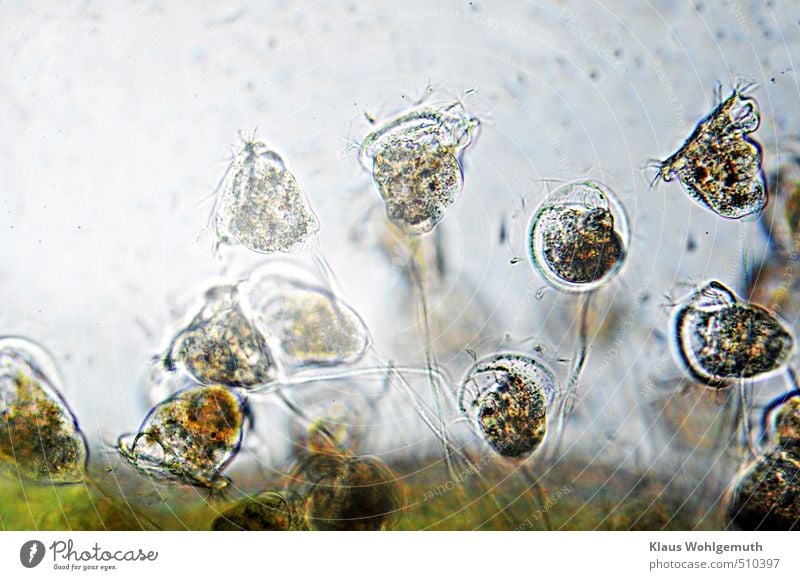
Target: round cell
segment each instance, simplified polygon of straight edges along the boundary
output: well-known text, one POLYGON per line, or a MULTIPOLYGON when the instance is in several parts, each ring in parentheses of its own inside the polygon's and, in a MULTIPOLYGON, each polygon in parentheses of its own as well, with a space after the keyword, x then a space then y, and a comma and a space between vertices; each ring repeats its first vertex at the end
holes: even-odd
POLYGON ((118 445, 118 450, 121 456, 141 472, 155 479, 222 490, 229 482, 221 473, 238 452, 242 440, 244 421, 247 414, 246 400, 222 385, 197 387, 180 392, 154 407, 147 415, 135 436, 121 436, 118 445))
POLYGON ((324 454, 313 454, 298 465, 291 474, 292 487, 300 496, 305 498, 306 518, 309 528, 316 530, 371 531, 389 529, 403 508, 402 493, 395 474, 381 461, 374 457, 359 457, 348 455, 324 454))
POLYGON ((369 345, 369 335, 365 323, 352 308, 323 288, 276 274, 253 276, 243 293, 246 297, 254 318, 264 334, 274 341, 275 349, 285 366, 299 368, 313 365, 330 366, 353 363, 362 358, 369 345))
POLYGON ((224 512, 213 521, 211 528, 215 531, 288 531, 305 529, 305 511, 303 499, 294 492, 270 490, 253 497, 246 498, 224 512))
POLYGON ((794 450, 786 450, 774 449, 758 459, 741 475, 733 487, 727 510, 729 520, 734 527, 744 530, 800 530, 800 458, 794 450))
POLYGON ((530 256, 534 267, 548 284, 560 290, 582 292, 593 290, 605 284, 619 272, 627 255, 629 239, 628 221, 624 210, 614 194, 604 186, 592 181, 581 181, 566 185, 549 194, 541 204, 531 220, 528 239, 530 256))
POLYGON ((695 378, 711 385, 725 385, 729 380, 762 378, 781 369, 787 362, 794 346, 793 334, 776 315, 761 306, 742 301, 728 288, 719 281, 710 281, 696 290, 676 308, 674 323, 677 352, 680 359, 695 378))
POLYGON ((7 463, 27 480, 45 483, 76 483, 84 480, 88 456, 87 445, 76 419, 57 387, 54 364, 47 353, 39 346, 23 338, 5 337, 0 340, 0 460, 7 463))
POLYGON ((462 381, 459 396, 459 405, 462 412, 476 424, 491 447, 499 454, 506 457, 515 458, 526 456, 539 448, 545 438, 547 429, 547 407, 552 404, 558 391, 558 383, 553 373, 544 363, 527 355, 514 353, 498 353, 477 361, 462 381))
POLYGON ((293 174, 287 169, 281 156, 261 141, 247 141, 241 151, 236 155, 223 180, 213 212, 213 224, 219 242, 225 244, 240 244, 250 250, 261 253, 290 252, 302 245, 319 230, 319 223, 304 193, 300 188, 293 174))
POLYGON ((238 291, 232 286, 217 286, 207 292, 203 306, 187 326, 174 337, 164 362, 168 370, 179 368, 200 384, 221 384, 232 387, 250 387, 267 382, 274 377, 274 359, 264 336, 246 314, 239 303, 238 291))
POLYGON ((372 173, 374 181, 383 200, 388 218, 408 235, 420 235, 431 231, 444 217, 448 208, 454 204, 463 187, 461 156, 472 140, 479 126, 479 121, 468 114, 460 103, 426 106, 411 111, 382 125, 365 137, 360 148, 361 161, 372 173))
POLYGON ((744 95, 745 87, 739 87, 708 116, 700 122, 678 151, 660 164, 657 177, 667 182, 677 177, 688 194, 696 201, 719 216, 728 219, 739 219, 758 216, 766 206, 768 199, 765 179, 762 170, 762 155, 760 145, 748 137, 760 125, 760 114, 756 101, 744 95))

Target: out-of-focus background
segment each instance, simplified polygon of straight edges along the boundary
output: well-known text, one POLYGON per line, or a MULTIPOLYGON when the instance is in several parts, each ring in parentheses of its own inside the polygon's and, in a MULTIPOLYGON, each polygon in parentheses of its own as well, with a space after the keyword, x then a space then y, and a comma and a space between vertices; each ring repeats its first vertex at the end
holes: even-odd
MULTIPOLYGON (((610 504, 637 501, 637 479, 665 473, 692 480, 691 457, 702 458, 709 417, 719 418, 721 394, 684 394, 670 344, 670 304, 712 276, 743 292, 745 267, 760 261, 768 250, 760 224, 722 220, 690 200, 677 182, 649 187, 655 170, 648 163, 672 154, 707 113, 738 84, 752 81, 763 119, 755 137, 763 147, 765 168, 773 169, 796 143, 799 88, 794 59, 800 56, 800 12, 791 0, 601 2, 485 1, 140 2, 1 2, 0 9, 0 333, 27 336, 50 350, 61 373, 64 392, 94 449, 137 427, 150 405, 144 393, 149 364, 209 280, 239 275, 264 258, 236 248, 212 256, 212 233, 205 231, 216 188, 243 136, 255 134, 281 151, 320 220, 319 247, 334 271, 343 297, 362 315, 381 354, 410 366, 424 363, 412 289, 381 240, 383 207, 368 172, 359 165, 355 147, 372 126, 420 102, 459 100, 482 121, 479 137, 464 155, 465 189, 438 229, 447 274, 431 295, 437 353, 444 369, 459 378, 470 363, 465 348, 487 353, 508 334, 516 345, 542 344, 563 379, 576 349, 577 297, 547 289, 526 258, 525 231, 532 211, 547 192, 568 181, 592 177, 611 187, 627 210, 632 233, 629 256, 622 274, 599 292, 594 303, 593 341, 578 408, 566 434, 571 453, 586 459, 587 473, 576 470, 572 478, 598 476, 591 486, 618 485, 610 504), (633 474, 622 484, 595 472, 633 474)), ((369 415, 372 426, 365 450, 393 461, 435 456, 439 445, 402 398, 369 415)), ((277 426, 259 425, 262 464, 277 471, 288 452, 279 410, 265 409, 277 426)), ((759 387, 766 394, 783 388, 781 376, 759 387)), ((284 259, 311 264, 308 255, 284 259)))

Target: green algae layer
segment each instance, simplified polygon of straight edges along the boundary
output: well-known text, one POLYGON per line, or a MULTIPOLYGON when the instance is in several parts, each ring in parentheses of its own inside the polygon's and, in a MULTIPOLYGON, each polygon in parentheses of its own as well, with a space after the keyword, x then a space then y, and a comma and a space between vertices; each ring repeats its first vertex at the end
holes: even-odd
MULTIPOLYGON (((723 488, 713 482, 689 483, 679 478, 663 479, 614 466, 593 463, 590 459, 572 459, 539 473, 534 469, 521 470, 518 466, 476 463, 477 472, 470 470, 448 475, 439 461, 421 467, 417 465, 395 466, 404 507, 394 520, 391 529, 398 530, 706 530, 726 529, 723 488)), ((212 530, 216 518, 248 497, 248 492, 233 494, 212 494, 186 486, 172 486, 155 483, 128 471, 105 475, 104 484, 46 485, 27 483, 5 472, 0 478, 0 528, 8 530, 212 530)), ((241 480, 255 497, 262 482, 252 476, 241 480)), ((262 485, 263 489, 280 487, 281 481, 272 481, 262 485)))

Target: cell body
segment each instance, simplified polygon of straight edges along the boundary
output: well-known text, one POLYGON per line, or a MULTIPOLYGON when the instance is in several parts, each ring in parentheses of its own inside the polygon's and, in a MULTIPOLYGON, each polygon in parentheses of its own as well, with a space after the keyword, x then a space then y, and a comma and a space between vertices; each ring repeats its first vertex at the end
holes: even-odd
POLYGON ((768 236, 769 242, 779 255, 785 258, 795 257, 800 247, 800 156, 790 155, 773 171, 769 172, 768 187, 770 195, 766 210, 762 217, 762 224, 768 236))
POLYGON ((762 428, 773 409, 778 408, 774 414, 774 440, 767 450, 743 470, 732 487, 728 502, 728 519, 735 527, 746 530, 800 530, 800 391, 795 390, 780 396, 765 408, 762 428))
POLYGON ((304 500, 294 492, 270 490, 243 500, 224 512, 213 521, 211 530, 220 531, 289 531, 306 529, 304 500))
POLYGON ((291 474, 291 488, 305 499, 306 519, 309 527, 316 530, 371 531, 389 529, 404 507, 402 493, 396 475, 381 461, 374 457, 359 457, 343 454, 320 454, 311 455, 297 466, 291 474))
POLYGON ((408 235, 420 235, 430 232, 444 217, 448 208, 454 204, 463 187, 462 154, 472 141, 480 122, 468 114, 460 103, 419 107, 384 124, 363 139, 360 150, 361 161, 372 173, 374 181, 385 205, 388 218, 408 235))
POLYGON ((777 445, 783 448, 793 448, 800 451, 800 399, 795 392, 795 396, 791 397, 777 410, 775 418, 775 434, 777 445))
POLYGON ((281 362, 288 368, 300 368, 317 365, 330 366, 354 363, 363 357, 369 345, 369 333, 364 322, 353 309, 324 288, 275 273, 254 274, 243 291, 257 326, 273 341, 275 352, 279 353, 281 362))
POLYGON ((24 478, 30 481, 61 484, 82 482, 85 477, 88 454, 86 442, 75 417, 60 393, 57 386, 54 365, 44 350, 26 339, 8 337, 0 339, 0 460, 8 463, 24 478))
POLYGON ((151 409, 133 439, 123 435, 118 442, 118 450, 121 456, 142 473, 159 480, 215 489, 223 489, 230 483, 221 473, 238 452, 242 440, 245 419, 248 414, 246 400, 225 386, 216 385, 196 387, 179 392, 151 409))
POLYGON ((539 448, 545 438, 547 430, 547 410, 558 392, 558 383, 553 373, 544 363, 527 355, 515 353, 498 353, 477 361, 462 381, 459 393, 459 404, 461 411, 473 421, 491 447, 500 455, 512 458, 524 457, 539 448))
POLYGON ((179 368, 200 384, 221 384, 231 387, 250 387, 267 382, 274 377, 275 363, 266 339, 244 310, 240 303, 237 289, 233 286, 217 286, 207 292, 201 309, 186 327, 172 339, 164 364, 170 371, 179 368))
POLYGON ((575 292, 584 292, 596 289, 618 274, 626 258, 629 235, 627 218, 623 208, 609 189, 595 181, 578 181, 564 186, 551 193, 541 204, 531 220, 528 239, 530 256, 535 269, 552 286, 560 290, 575 292))
POLYGON ((734 526, 746 530, 800 530, 800 456, 795 448, 784 450, 776 447, 754 462, 742 475, 734 486, 728 507, 728 518, 734 526))
POLYGON ((791 156, 769 174, 769 184, 770 198, 762 217, 761 223, 768 237, 770 251, 761 259, 752 264, 748 270, 745 293, 753 301, 767 305, 772 310, 779 313, 787 320, 795 320, 800 310, 800 276, 795 266, 800 250, 800 157, 791 156))
POLYGON ((319 223, 304 193, 300 188, 293 174, 287 169, 281 156, 261 141, 247 141, 241 151, 236 155, 223 180, 212 215, 214 229, 220 244, 238 244, 260 253, 289 252, 303 245, 309 237, 319 230, 319 223))
POLYGON ((741 219, 750 216, 757 217, 766 206, 768 197, 762 167, 761 145, 747 136, 758 128, 760 121, 760 114, 755 100, 745 96, 743 88, 736 88, 729 97, 719 104, 714 111, 700 122, 678 151, 660 164, 657 176, 667 182, 677 177, 691 198, 721 217, 728 219, 741 219))
POLYGON ((794 340, 791 332, 778 317, 763 307, 740 300, 729 288, 717 281, 710 281, 699 288, 680 304, 676 310, 674 320, 677 353, 682 361, 695 378, 709 385, 723 386, 732 380, 762 378, 781 369, 786 364, 794 346, 794 340))

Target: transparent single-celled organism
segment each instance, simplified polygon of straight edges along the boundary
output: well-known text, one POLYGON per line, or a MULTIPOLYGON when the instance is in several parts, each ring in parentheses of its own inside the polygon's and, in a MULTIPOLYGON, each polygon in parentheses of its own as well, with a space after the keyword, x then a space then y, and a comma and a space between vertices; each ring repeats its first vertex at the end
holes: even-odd
POLYGON ((164 362, 168 370, 180 369, 201 384, 221 384, 231 387, 249 387, 267 382, 274 377, 274 359, 265 337, 242 308, 236 286, 215 286, 206 292, 202 307, 186 327, 179 331, 172 340, 164 362))
POLYGON ((270 490, 240 501, 217 517, 212 524, 212 530, 219 531, 289 531, 306 529, 304 500, 298 495, 291 491, 270 490))
POLYGON ((305 457, 310 453, 322 453, 346 449, 350 452, 359 453, 367 442, 367 434, 371 426, 375 410, 373 405, 385 394, 374 390, 369 391, 363 382, 343 382, 335 387, 329 383, 323 382, 308 389, 288 395, 290 402, 303 412, 295 413, 290 424, 290 434, 295 457, 305 457))
POLYGON ((121 456, 142 473, 155 479, 214 489, 224 489, 230 482, 221 473, 238 452, 242 440, 245 418, 249 415, 246 399, 223 385, 200 386, 179 392, 156 406, 149 412, 135 435, 124 435, 119 438, 117 447, 121 456))
POLYGON ((789 155, 775 170, 770 172, 768 180, 769 201, 762 217, 762 224, 768 236, 768 240, 771 245, 781 256, 788 257, 792 254, 796 255, 800 248, 800 155, 789 155))
POLYGON ((766 206, 768 197, 762 167, 761 146, 748 135, 757 129, 760 123, 760 115, 756 101, 744 94, 750 86, 740 86, 735 88, 730 96, 719 104, 714 111, 700 122, 678 151, 660 164, 656 178, 668 182, 677 177, 689 195, 699 203, 721 217, 729 219, 740 219, 750 216, 757 217, 766 206))
POLYGON ((480 124, 478 119, 468 114, 461 103, 420 106, 381 125, 364 138, 360 147, 360 158, 363 165, 372 172, 373 179, 384 202, 388 218, 408 235, 417 235, 430 232, 444 217, 448 208, 454 204, 463 187, 461 157, 474 138, 480 124))
POLYGON ((596 182, 587 180, 567 184, 548 195, 533 216, 529 231, 529 250, 533 265, 537 271, 550 285, 559 290, 577 292, 587 292, 601 287, 617 274, 624 263, 628 249, 629 237, 628 223, 624 209, 610 189, 596 182))
POLYGON ((214 230, 220 244, 240 244, 250 250, 261 253, 290 252, 300 247, 319 230, 319 223, 309 204, 305 194, 300 188, 294 176, 287 168, 281 156, 261 141, 249 140, 235 157, 226 174, 215 202, 212 217, 214 230))
MULTIPOLYGON (((451 359, 483 339, 498 335, 488 309, 475 285, 463 271, 456 271, 451 261, 442 227, 435 228, 432 235, 421 237, 419 250, 429 306, 431 335, 436 353, 443 358, 451 359)), ((374 250, 401 276, 405 284, 392 283, 392 291, 396 297, 389 306, 389 312, 404 319, 409 318, 409 322, 417 327, 418 332, 398 334, 394 344, 404 351, 412 350, 425 330, 419 327, 422 322, 416 314, 418 297, 413 263, 415 259, 407 242, 407 236, 396 226, 389 221, 381 205, 372 205, 352 229, 351 239, 363 249, 374 250)))
POLYGON ((353 309, 326 289, 298 278, 290 278, 270 268, 254 271, 242 289, 242 293, 246 298, 256 324, 273 343, 275 352, 286 368, 300 368, 315 365, 333 366, 357 362, 365 353, 369 345, 369 333, 362 319, 353 309))
POLYGON ((305 499, 305 515, 308 527, 315 530, 372 531, 389 529, 405 507, 403 495, 397 476, 379 458, 367 456, 359 457, 344 453, 338 454, 321 453, 313 454, 297 465, 290 475, 290 488, 305 499))
POLYGON ((372 351, 376 366, 354 366, 369 351, 370 335, 363 321, 353 309, 324 288, 305 269, 292 267, 281 261, 272 261, 235 284, 215 286, 205 294, 201 308, 171 341, 163 364, 153 365, 144 388, 151 405, 183 389, 190 388, 198 383, 246 389, 248 397, 277 397, 298 418, 305 419, 303 408, 291 402, 298 394, 311 389, 320 383, 336 383, 353 379, 371 377, 384 384, 391 378, 409 398, 414 393, 405 376, 411 374, 428 377, 433 373, 441 384, 445 378, 427 369, 399 366, 372 351), (343 368, 322 372, 319 366, 343 368))
POLYGON ((592 293, 605 285, 621 271, 627 255, 630 235, 627 217, 624 208, 610 189, 595 181, 583 180, 564 185, 546 196, 532 217, 528 231, 528 251, 534 268, 549 285, 559 291, 583 293, 579 316, 580 320, 577 353, 572 372, 559 407, 556 429, 556 442, 552 452, 558 452, 564 424, 573 404, 574 392, 584 368, 588 351, 589 319, 592 293))
POLYGON ((25 479, 37 482, 63 484, 81 482, 85 480, 88 457, 87 444, 75 417, 59 391, 55 367, 49 355, 40 347, 26 339, 14 337, 0 338, 0 461, 8 464, 25 479))
POLYGON ((747 268, 743 295, 748 297, 751 302, 765 305, 771 311, 779 315, 786 320, 796 320, 800 311, 800 274, 794 266, 794 260, 789 256, 776 252, 768 252, 761 261, 752 264, 747 268))
POLYGON ((795 320, 800 312, 800 274, 795 266, 800 252, 800 157, 792 155, 769 174, 769 201, 762 217, 761 223, 768 237, 769 249, 761 258, 750 264, 746 272, 747 276, 744 295, 754 302, 766 305, 771 310, 779 314, 786 320, 795 320))
POLYGON ((763 427, 772 411, 777 408, 774 414, 774 442, 748 466, 742 470, 732 487, 728 503, 728 518, 733 526, 746 530, 800 530, 800 398, 800 391, 795 390, 779 397, 764 410, 763 427))
POLYGON ((658 426, 660 434, 668 444, 676 448, 681 462, 685 461, 684 453, 694 453, 704 461, 708 457, 701 452, 713 452, 724 447, 730 437, 730 427, 734 420, 735 398, 733 391, 722 389, 708 389, 705 384, 683 378, 662 382, 654 396, 648 398, 648 414, 654 425, 658 426))
POLYGON ((793 350, 794 342, 792 332, 776 315, 761 306, 741 300, 732 291, 719 281, 712 280, 698 288, 679 304, 675 311, 674 326, 678 356, 690 373, 697 379, 709 385, 723 386, 734 380, 762 378, 778 371, 785 366, 793 350))
MULTIPOLYGON (((438 418, 438 427, 435 431, 440 438, 445 450, 448 446, 442 402, 443 394, 434 377, 439 369, 431 342, 431 332, 424 267, 419 237, 432 231, 455 202, 463 187, 461 157, 474 138, 480 125, 479 120, 468 114, 461 102, 420 106, 382 124, 362 140, 359 155, 362 165, 371 172, 375 184, 383 200, 389 220, 403 232, 411 259, 409 264, 411 277, 420 295, 419 315, 430 385, 434 401, 435 413, 438 418)), ((447 463, 450 468, 450 452, 446 450, 447 463)))
POLYGON ((551 370, 541 361, 528 355, 508 352, 495 354, 476 361, 462 382, 459 391, 459 407, 480 431, 485 439, 496 452, 504 457, 515 458, 527 456, 541 446, 547 433, 547 411, 554 401, 559 389, 557 381, 551 370))
POLYGON ((165 400, 176 393, 184 390, 198 386, 197 381, 187 373, 170 371, 160 360, 156 359, 150 366, 149 372, 145 378, 143 387, 146 401, 148 405, 153 406, 165 400))

